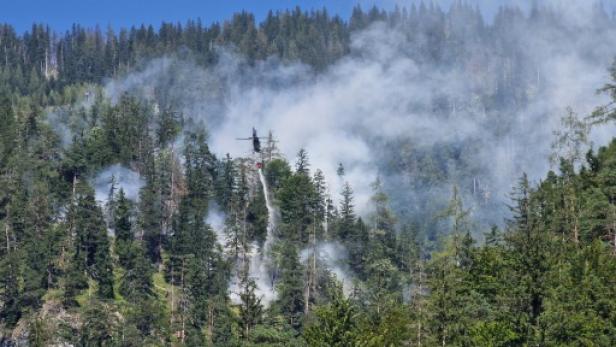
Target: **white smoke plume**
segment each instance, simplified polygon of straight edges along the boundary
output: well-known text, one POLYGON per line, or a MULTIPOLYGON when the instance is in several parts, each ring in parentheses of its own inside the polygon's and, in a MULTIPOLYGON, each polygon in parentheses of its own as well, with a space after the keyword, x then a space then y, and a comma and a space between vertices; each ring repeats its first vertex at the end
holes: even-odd
POLYGON ((211 202, 209 206, 207 217, 205 222, 210 225, 216 235, 216 239, 219 244, 224 247, 226 238, 224 231, 225 225, 225 215, 215 203, 211 202))
MULTIPOLYGON (((257 242, 255 242, 250 245, 250 250, 246 255, 249 266, 249 279, 253 281, 256 286, 255 291, 255 295, 261 300, 261 304, 267 307, 277 298, 277 293, 275 289, 275 283, 273 283, 269 267, 270 263, 268 256, 264 256, 257 242)), ((234 304, 241 304, 240 294, 244 289, 238 274, 236 273, 231 279, 228 287, 229 297, 234 304)))
POLYGON ((79 110, 86 110, 92 107, 94 103, 96 88, 92 85, 85 85, 83 94, 77 96, 77 100, 73 104, 51 107, 47 107, 44 121, 53 129, 55 134, 58 135, 59 143, 64 149, 73 143, 73 135, 77 134, 88 127, 86 120, 82 117, 77 115, 79 110))
POLYGON ((107 203, 112 183, 115 179, 115 191, 116 193, 122 188, 127 198, 133 201, 137 201, 139 197, 139 190, 145 185, 145 181, 141 177, 138 172, 129 169, 119 164, 115 164, 106 168, 96 175, 92 183, 95 190, 95 198, 103 207, 107 203))
MULTIPOLYGON (((284 155, 292 162, 298 149, 306 148, 313 168, 323 170, 335 199, 342 183, 335 178, 338 163, 345 165, 346 177, 355 191, 355 204, 360 215, 367 213, 371 182, 380 174, 396 209, 410 209, 433 196, 449 197, 452 185, 459 185, 464 197, 481 190, 486 206, 470 201, 475 213, 493 222, 501 220, 506 213, 505 203, 511 187, 524 170, 535 181, 544 176, 549 167, 548 159, 553 132, 568 106, 585 116, 596 106, 606 102, 606 96, 594 92, 609 80, 607 69, 616 53, 616 27, 611 19, 600 19, 587 2, 577 1, 575 5, 584 8, 572 14, 569 7, 553 7, 555 21, 538 20, 532 25, 515 16, 499 35, 507 40, 488 43, 489 38, 465 38, 466 49, 446 64, 420 60, 406 40, 410 29, 378 23, 352 37, 351 52, 324 72, 316 73, 304 65, 270 59, 251 66, 229 51, 221 50, 219 64, 206 70, 188 61, 166 58, 154 60, 144 70, 110 82, 105 89, 112 98, 127 91, 149 98, 172 100, 190 121, 204 123, 210 131, 210 143, 216 153, 243 157, 250 148, 234 139, 245 136, 254 125, 262 133, 272 130, 284 155), (410 152, 451 147, 455 153, 432 163, 444 177, 432 185, 421 185, 411 169, 420 164, 410 152), (486 97, 497 95, 506 88, 518 88, 516 98, 501 100, 502 106, 494 107, 486 97), (452 156, 475 166, 475 177, 459 176, 460 164, 452 156), (515 54, 501 55, 509 50, 515 54)), ((465 32, 469 22, 447 22, 447 35, 465 32)), ((604 144, 613 133, 602 129, 591 136, 595 146, 604 144)))
POLYGON ((348 256, 346 248, 341 244, 337 242, 321 242, 316 245, 316 253, 312 246, 303 249, 300 253, 300 261, 305 264, 306 264, 315 252, 317 259, 320 263, 324 264, 326 268, 334 274, 336 278, 342 285, 344 293, 349 295, 353 287, 352 284, 353 276, 347 262, 348 256))

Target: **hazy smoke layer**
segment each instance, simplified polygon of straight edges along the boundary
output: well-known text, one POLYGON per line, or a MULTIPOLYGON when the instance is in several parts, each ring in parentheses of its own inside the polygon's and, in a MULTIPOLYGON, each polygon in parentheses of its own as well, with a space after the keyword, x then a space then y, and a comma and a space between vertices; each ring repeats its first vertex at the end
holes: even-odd
POLYGON ((115 182, 115 194, 122 188, 127 198, 133 201, 137 201, 139 196, 139 190, 145 185, 145 181, 140 177, 139 173, 124 167, 118 164, 109 167, 99 173, 95 178, 93 182, 93 186, 95 190, 95 199, 104 206, 109 198, 112 182, 115 182))
POLYGON ((211 202, 209 207, 208 212, 206 219, 206 223, 210 225, 216 235, 216 239, 219 244, 224 247, 226 243, 226 236, 224 232, 224 227, 225 215, 214 202, 211 202))
MULTIPOLYGON (((350 54, 322 73, 315 73, 301 64, 284 64, 274 59, 249 66, 240 58, 222 49, 220 62, 212 69, 203 69, 190 62, 167 58, 154 60, 142 71, 108 83, 106 91, 112 98, 128 91, 155 100, 163 106, 179 108, 191 122, 203 122, 210 128, 212 149, 219 154, 246 155, 251 148, 234 138, 249 135, 252 125, 262 133, 272 130, 283 153, 291 162, 299 148, 307 148, 312 166, 323 170, 334 196, 340 191, 341 180, 334 179, 338 163, 345 165, 346 177, 356 192, 356 206, 362 214, 369 211, 370 182, 380 175, 391 194, 394 207, 403 216, 437 211, 450 195, 452 185, 457 184, 474 216, 482 223, 500 222, 504 216, 506 193, 524 170, 536 181, 546 173, 553 132, 568 105, 583 116, 606 99, 594 91, 608 81, 607 68, 616 52, 616 31, 613 21, 599 13, 592 5, 579 1, 573 14, 568 6, 556 8, 547 16, 532 19, 513 10, 502 10, 488 30, 477 14, 457 5, 444 15, 446 25, 441 42, 433 43, 428 31, 405 22, 394 26, 378 23, 353 36, 350 54)), ((593 132, 592 140, 599 146, 612 134, 604 130, 593 132)))
POLYGON ((300 254, 300 258, 301 262, 308 266, 308 262, 315 252, 318 262, 324 264, 327 269, 333 273, 338 281, 342 284, 344 292, 348 294, 352 289, 352 279, 351 270, 349 269, 346 248, 338 242, 324 242, 316 245, 316 248, 308 247, 302 250, 300 254))

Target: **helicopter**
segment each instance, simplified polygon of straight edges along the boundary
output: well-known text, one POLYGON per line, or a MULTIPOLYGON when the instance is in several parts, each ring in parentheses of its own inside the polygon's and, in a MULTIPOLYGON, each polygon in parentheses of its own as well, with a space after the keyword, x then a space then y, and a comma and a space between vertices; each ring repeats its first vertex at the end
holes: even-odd
MULTIPOLYGON (((266 139, 266 137, 260 137, 257 135, 257 131, 253 126, 252 131, 252 137, 244 138, 236 138, 236 140, 245 140, 250 141, 251 139, 253 146, 253 152, 256 153, 261 153, 261 145, 260 140, 262 139, 266 139)), ((262 161, 257 163, 257 168, 259 168, 260 169, 263 165, 262 161)))
POLYGON ((252 137, 244 138, 236 138, 236 140, 252 140, 253 144, 253 151, 256 153, 261 153, 261 148, 260 139, 266 139, 266 137, 258 137, 256 129, 253 126, 252 131, 252 137))

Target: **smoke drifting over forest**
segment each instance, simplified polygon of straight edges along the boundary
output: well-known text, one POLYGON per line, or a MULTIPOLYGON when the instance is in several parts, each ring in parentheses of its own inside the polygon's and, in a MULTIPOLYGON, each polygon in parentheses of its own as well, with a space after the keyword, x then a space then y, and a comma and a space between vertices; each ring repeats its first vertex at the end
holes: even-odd
MULTIPOLYGON (((469 7, 454 6, 444 15, 446 40, 435 47, 435 38, 427 35, 428 28, 413 28, 414 23, 377 23, 352 36, 349 54, 322 72, 315 72, 305 65, 270 59, 251 66, 229 48, 221 49, 218 64, 206 70, 188 60, 168 57, 151 61, 144 70, 110 82, 106 85, 106 93, 114 99, 124 92, 136 93, 165 105, 179 108, 188 122, 205 124, 210 134, 212 149, 219 155, 245 156, 250 148, 234 138, 246 136, 254 125, 264 136, 269 129, 279 141, 279 148, 291 163, 300 147, 308 151, 312 167, 324 170, 332 195, 336 198, 343 182, 335 176, 338 163, 345 165, 346 176, 356 193, 356 205, 361 213, 369 212, 370 183, 380 176, 391 193, 393 204, 400 214, 413 214, 430 209, 422 201, 436 197, 446 202, 453 185, 458 185, 474 215, 484 222, 500 223, 505 215, 508 190, 524 170, 535 181, 545 174, 554 130, 559 126, 566 107, 570 107, 582 117, 607 100, 594 92, 608 80, 607 68, 616 51, 616 31, 612 21, 600 13, 594 5, 577 3, 575 11, 557 6, 538 17, 505 7, 494 19, 494 24, 484 24, 480 15, 469 7), (435 53, 427 48, 439 51, 440 60, 431 59, 435 53)), ((597 128, 590 137, 596 145, 604 144, 609 131, 597 128)))
POLYGON ((145 184, 144 180, 140 177, 138 172, 129 169, 118 164, 108 167, 97 175, 93 182, 93 186, 95 189, 95 199, 103 205, 107 202, 113 184, 114 194, 121 189, 123 190, 127 198, 133 201, 137 201, 139 196, 139 191, 145 184))
POLYGON ((342 284, 345 294, 349 294, 353 288, 352 285, 353 278, 348 265, 348 255, 344 246, 336 242, 325 242, 316 245, 315 249, 308 247, 304 249, 300 252, 300 258, 303 264, 307 264, 311 258, 313 252, 317 253, 317 258, 324 263, 342 284))
POLYGON ((211 226, 214 231, 216 235, 217 240, 223 247, 225 242, 224 241, 226 238, 224 232, 224 222, 225 216, 223 212, 218 208, 219 207, 215 205, 210 207, 206 220, 206 222, 211 226))
MULTIPOLYGON (((555 130, 562 128, 561 120, 570 108, 582 118, 607 101, 608 97, 595 92, 609 80, 607 69, 616 53, 616 25, 593 5, 576 2, 570 6, 552 5, 551 10, 522 12, 515 8, 503 8, 489 25, 472 7, 453 5, 445 14, 433 9, 419 15, 420 22, 376 22, 352 34, 349 53, 322 71, 317 71, 306 65, 273 58, 251 64, 231 47, 218 47, 218 61, 213 67, 203 68, 188 57, 168 56, 148 62, 142 70, 108 82, 104 90, 114 101, 127 92, 156 103, 161 108, 181 111, 187 128, 202 124, 208 131, 210 148, 219 156, 245 157, 251 155, 251 145, 235 138, 248 136, 253 126, 264 136, 271 130, 283 155, 292 165, 300 148, 307 149, 312 169, 321 169, 326 177, 330 194, 336 201, 345 181, 350 182, 355 194, 355 207, 359 214, 367 216, 373 212, 371 183, 380 178, 402 223, 420 221, 429 236, 449 228, 437 217, 445 208, 454 186, 458 187, 475 224, 474 232, 477 237, 492 224, 502 224, 509 214, 509 193, 519 177, 526 171, 532 181, 539 181, 551 167, 549 162, 555 130), (444 30, 439 37, 431 25, 444 20, 444 30), (346 174, 338 178, 337 169, 341 162, 346 174)), ((344 264, 348 261, 345 247, 336 243, 322 243, 317 248, 318 256, 350 292, 354 273, 344 264)), ((255 246, 250 256, 259 295, 267 306, 276 296, 255 246)), ((613 134, 613 128, 593 128, 587 148, 606 144, 613 134)), ((307 247, 300 256, 305 263, 313 250, 307 247)), ((230 293, 239 292, 238 283, 230 283, 230 293)))

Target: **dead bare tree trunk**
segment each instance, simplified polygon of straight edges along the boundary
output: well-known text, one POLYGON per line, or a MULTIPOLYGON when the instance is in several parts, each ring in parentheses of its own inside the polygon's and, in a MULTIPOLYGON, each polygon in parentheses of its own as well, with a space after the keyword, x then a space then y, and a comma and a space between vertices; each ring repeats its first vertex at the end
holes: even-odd
POLYGON ((185 314, 186 309, 184 299, 184 264, 184 258, 182 258, 181 279, 182 300, 182 305, 181 326, 181 343, 184 344, 185 336, 185 314))
POLYGON ((419 268, 418 291, 417 295, 418 311, 419 311, 418 318, 418 323, 417 336, 418 346, 421 347, 422 343, 421 341, 422 335, 422 320, 423 316, 422 304, 420 300, 421 294, 422 296, 423 284, 422 280, 423 272, 423 265, 420 259, 419 264, 419 268))
POLYGON ((175 306, 174 299, 174 285, 175 287, 174 280, 174 274, 173 261, 171 261, 170 264, 171 279, 170 282, 171 301, 170 320, 170 326, 173 327, 174 319, 175 306))
POLYGON ((213 305, 210 300, 208 304, 208 315, 207 334, 208 346, 212 345, 213 332, 214 326, 214 310, 213 305))
POLYGON ((311 292, 316 281, 316 258, 317 254, 316 245, 316 212, 315 215, 315 219, 314 219, 312 235, 311 234, 313 252, 308 274, 308 281, 306 285, 305 296, 304 300, 305 304, 304 309, 304 313, 308 314, 310 310, 310 298, 311 292))
POLYGON ((6 244, 7 254, 10 254, 10 247, 9 230, 8 221, 5 222, 5 226, 6 244))

